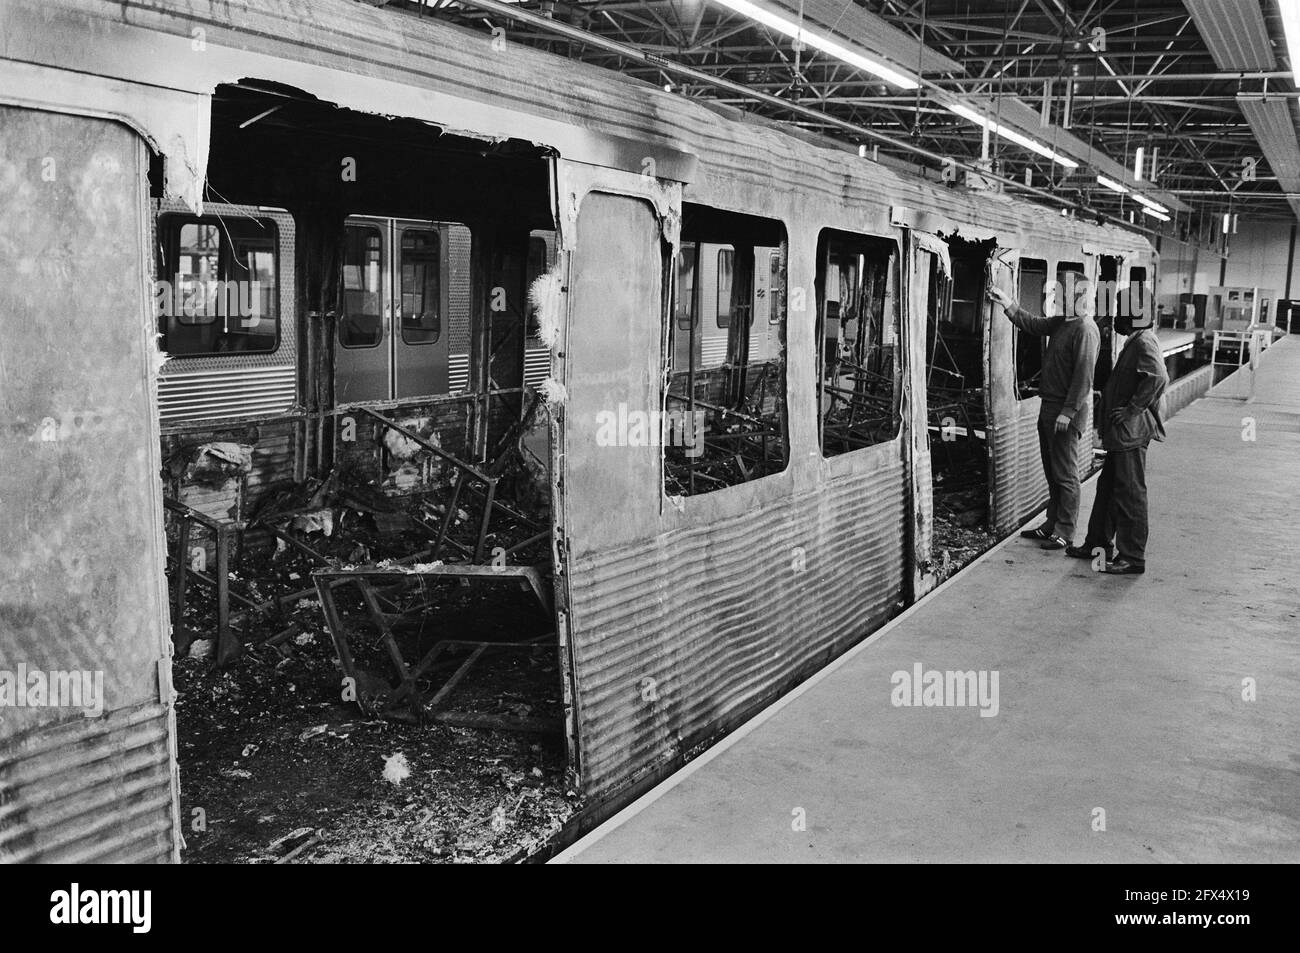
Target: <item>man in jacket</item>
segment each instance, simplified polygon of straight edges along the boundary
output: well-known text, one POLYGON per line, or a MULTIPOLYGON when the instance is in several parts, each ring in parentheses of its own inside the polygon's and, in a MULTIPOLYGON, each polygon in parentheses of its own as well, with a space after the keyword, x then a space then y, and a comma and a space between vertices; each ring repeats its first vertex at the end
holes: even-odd
POLYGON ((1008 293, 989 284, 988 296, 1003 308, 1009 320, 1026 333, 1050 338, 1043 362, 1039 390, 1041 400, 1038 431, 1042 464, 1050 492, 1044 524, 1021 533, 1023 537, 1039 541, 1042 549, 1063 549, 1073 542, 1080 497, 1078 454, 1086 413, 1084 407, 1091 403, 1093 377, 1101 335, 1090 313, 1094 298, 1087 288, 1077 295, 1068 287, 1059 298, 1058 314, 1048 317, 1033 316, 1018 305, 1008 293))
POLYGON ((1106 572, 1112 574, 1142 574, 1145 570, 1145 550, 1148 537, 1148 504, 1145 477, 1146 452, 1151 440, 1163 441, 1166 437, 1159 403, 1169 380, 1159 342, 1148 315, 1115 315, 1115 331, 1129 335, 1102 393, 1098 424, 1106 454, 1083 547, 1068 546, 1067 555, 1078 558, 1091 558, 1095 548, 1105 550, 1106 572))

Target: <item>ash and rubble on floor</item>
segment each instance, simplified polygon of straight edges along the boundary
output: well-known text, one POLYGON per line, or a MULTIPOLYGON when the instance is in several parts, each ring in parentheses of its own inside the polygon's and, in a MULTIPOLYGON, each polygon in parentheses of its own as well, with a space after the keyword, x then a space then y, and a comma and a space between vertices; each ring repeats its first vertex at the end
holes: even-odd
MULTIPOLYGON (((231 586, 259 604, 282 600, 266 613, 245 613, 238 630, 245 648, 230 665, 215 668, 211 656, 216 604, 205 587, 191 587, 183 623, 197 637, 186 655, 174 660, 185 851, 188 862, 497 862, 525 858, 544 846, 578 808, 579 798, 566 786, 564 742, 560 733, 525 733, 429 723, 413 724, 369 716, 344 695, 341 671, 319 599, 303 592, 316 565, 304 552, 282 545, 249 548, 231 574, 231 586)), ((443 637, 529 645, 485 653, 454 688, 457 709, 499 721, 540 716, 558 724, 561 710, 559 662, 550 618, 522 593, 423 578, 413 590, 428 608, 394 624, 397 639, 414 653, 443 637)), ((296 526, 304 540, 336 567, 365 560, 375 565, 420 552, 430 541, 393 510, 341 495, 351 503, 308 508, 313 517, 296 526)), ((357 597, 339 595, 342 622, 355 657, 379 682, 396 680, 357 597)), ((510 546, 525 530, 503 521, 495 526, 488 546, 510 546)))

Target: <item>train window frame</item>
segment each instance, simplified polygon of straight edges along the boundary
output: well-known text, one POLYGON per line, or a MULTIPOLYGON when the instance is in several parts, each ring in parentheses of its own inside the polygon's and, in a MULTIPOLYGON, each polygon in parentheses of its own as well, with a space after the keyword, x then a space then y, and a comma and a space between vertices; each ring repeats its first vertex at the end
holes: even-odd
POLYGON ((768 321, 769 325, 780 324, 785 315, 786 301, 786 279, 782 256, 779 251, 773 251, 769 257, 769 286, 768 321), (780 307, 775 306, 779 300, 780 307))
MULTIPOLYGON (((826 227, 818 232, 815 280, 815 399, 818 445, 823 460, 874 451, 897 442, 903 433, 903 394, 905 386, 903 307, 904 286, 902 246, 896 236, 876 235, 826 227), (825 424, 835 405, 834 396, 827 402, 828 374, 844 360, 842 333, 847 322, 855 322, 853 349, 877 351, 881 362, 889 349, 892 386, 889 402, 889 430, 882 438, 828 452, 825 424), (888 308, 891 320, 867 321, 868 335, 864 339, 857 336, 862 324, 859 312, 862 296, 870 289, 873 309, 878 300, 882 318, 888 308), (836 244, 849 251, 856 260, 848 273, 837 264, 835 269, 836 301, 828 297, 832 248, 836 244), (828 322, 835 320, 836 355, 833 365, 827 361, 828 322), (871 281, 881 281, 878 298, 875 285, 867 289, 867 256, 872 257, 871 281), (837 304, 835 318, 830 318, 830 304, 837 304)), ((861 369, 879 377, 885 376, 864 365, 861 369)), ((843 442, 853 435, 851 422, 843 442)))
POLYGON ((717 278, 715 290, 716 302, 715 324, 718 329, 726 329, 730 328, 732 316, 732 297, 735 281, 735 249, 730 246, 718 249, 716 261, 716 272, 717 278), (728 263, 726 272, 728 276, 724 294, 724 288, 722 280, 723 271, 722 264, 725 256, 728 263))
POLYGON ((442 301, 444 289, 442 285, 443 238, 441 229, 435 224, 431 227, 424 225, 401 225, 399 240, 395 243, 398 257, 396 264, 396 317, 402 343, 407 346, 432 346, 441 340, 443 329, 442 301), (435 307, 435 324, 432 337, 426 340, 411 340, 407 334, 408 330, 428 331, 427 327, 408 327, 405 311, 405 299, 407 295, 405 282, 406 252, 405 243, 407 234, 420 233, 433 235, 434 245, 432 261, 432 272, 434 276, 433 296, 435 307))
MULTIPOLYGON (((177 359, 265 355, 277 353, 281 346, 283 333, 281 298, 282 267, 279 225, 272 219, 260 216, 233 215, 224 217, 216 214, 201 216, 186 212, 162 212, 156 218, 155 281, 155 314, 161 349, 171 357, 177 359), (162 306, 164 297, 170 298, 173 309, 176 300, 181 231, 189 225, 213 228, 217 237, 217 282, 227 282, 238 261, 236 245, 265 245, 270 252, 274 287, 268 299, 272 314, 258 316, 260 321, 271 321, 272 331, 269 338, 267 346, 231 349, 175 350, 173 332, 168 323, 172 319, 182 328, 210 327, 216 324, 219 312, 204 316, 207 320, 194 320, 198 316, 170 315, 162 306), (259 228, 262 233, 243 234, 244 228, 259 228)), ((231 334, 228 325, 223 334, 231 334)))
MULTIPOLYGON (((345 236, 348 229, 372 232, 378 239, 379 254, 378 269, 378 289, 380 313, 378 317, 379 335, 372 344, 350 344, 344 338, 343 331, 348 312, 346 307, 347 279, 347 264, 346 260, 340 262, 339 277, 339 306, 340 310, 336 335, 338 346, 350 350, 365 350, 377 348, 385 343, 385 318, 383 308, 385 266, 389 263, 385 261, 383 230, 380 226, 372 222, 354 222, 345 224, 345 236)), ((345 239, 344 255, 347 247, 345 239)))
POLYGON ((674 263, 675 269, 674 278, 677 283, 674 290, 674 304, 676 328, 683 331, 699 330, 700 314, 698 286, 700 242, 682 242, 674 263), (684 295, 682 291, 682 279, 683 267, 689 262, 690 276, 689 289, 684 295), (686 254, 689 245, 691 254, 686 254))
MULTIPOLYGON (((1046 315, 1047 292, 1049 287, 1048 278, 1054 273, 1048 258, 1022 257, 1017 260, 1016 279, 1017 305, 1026 310, 1024 294, 1024 282, 1023 278, 1027 264, 1041 265, 1043 282, 1039 310, 1042 314, 1046 315)), ((1016 400, 1022 402, 1038 398, 1039 394, 1036 388, 1029 392, 1030 388, 1025 387, 1021 371, 1021 337, 1023 332, 1012 324, 1012 337, 1011 342, 1013 381, 1016 400)), ((1038 374, 1040 377, 1046 348, 1046 339, 1033 335, 1028 336, 1038 342, 1038 374)))
POLYGON ((788 281, 789 231, 784 220, 683 202, 682 226, 675 256, 665 257, 669 288, 661 319, 666 330, 663 349, 661 487, 664 497, 683 500, 755 483, 789 472, 791 466, 788 331, 788 281), (768 299, 776 310, 764 323, 753 321, 762 284, 757 278, 760 271, 777 287, 775 296, 768 288, 768 299), (713 327, 717 319, 707 321, 711 292, 718 299, 726 291, 731 320, 713 327), (726 357, 720 364, 707 357, 700 362, 705 337, 716 338, 725 334, 726 357), (718 288, 717 275, 709 272, 729 256, 732 269, 732 289, 718 288), (683 288, 682 253, 694 261, 693 283, 683 288), (743 313, 749 321, 735 321, 743 313))

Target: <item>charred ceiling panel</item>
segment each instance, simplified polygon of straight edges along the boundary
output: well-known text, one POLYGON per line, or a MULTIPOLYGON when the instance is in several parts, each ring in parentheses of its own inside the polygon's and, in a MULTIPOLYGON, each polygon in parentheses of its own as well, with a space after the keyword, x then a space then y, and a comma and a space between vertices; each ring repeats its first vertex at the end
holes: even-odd
POLYGON ((1208 47, 1218 68, 1222 70, 1242 71, 1271 70, 1277 68, 1259 0, 1185 0, 1185 6, 1193 18, 1198 32, 1208 47))
MULTIPOLYGON (((1300 143, 1297 139, 1295 118, 1290 100, 1283 98, 1266 99, 1239 97, 1239 104, 1282 190, 1291 194, 1300 193, 1300 143)), ((1289 205, 1300 218, 1300 200, 1289 198, 1289 205)))

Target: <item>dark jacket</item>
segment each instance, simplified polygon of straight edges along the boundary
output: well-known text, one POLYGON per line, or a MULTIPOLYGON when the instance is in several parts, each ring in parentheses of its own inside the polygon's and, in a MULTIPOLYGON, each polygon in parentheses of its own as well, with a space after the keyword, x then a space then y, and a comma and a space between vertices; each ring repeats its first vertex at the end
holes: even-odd
POLYGON ((1148 446, 1152 439, 1163 441, 1166 435, 1161 414, 1161 398, 1169 381, 1158 339, 1153 330, 1147 329, 1129 335, 1102 393, 1098 424, 1106 451, 1123 451, 1148 446), (1122 412, 1121 420, 1111 423, 1111 413, 1117 410, 1122 412))
POLYGON ((1009 320, 1023 331, 1034 335, 1050 337, 1039 382, 1039 391, 1044 411, 1054 417, 1059 413, 1073 420, 1091 400, 1093 376, 1098 354, 1100 333, 1094 320, 1085 316, 1069 321, 1062 315, 1047 317, 1034 316, 1020 307, 1013 307, 1006 310, 1009 320))

